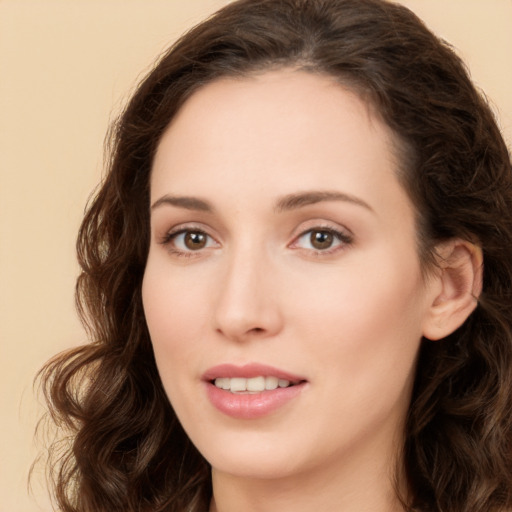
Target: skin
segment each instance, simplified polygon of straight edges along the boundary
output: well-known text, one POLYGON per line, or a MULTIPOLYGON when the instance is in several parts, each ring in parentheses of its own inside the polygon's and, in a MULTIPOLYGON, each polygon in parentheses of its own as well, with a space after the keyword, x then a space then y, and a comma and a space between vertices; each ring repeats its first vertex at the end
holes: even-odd
POLYGON ((397 178, 392 136, 389 130, 356 95, 323 76, 282 69, 241 79, 223 79, 205 86, 188 100, 162 137, 154 162, 151 179, 151 244, 143 285, 143 302, 159 371, 168 396, 188 435, 212 466, 214 497, 211 510, 220 512, 249 511, 401 511, 395 498, 393 476, 409 401, 417 354, 422 335, 432 327, 432 307, 441 290, 438 278, 424 279, 417 251, 414 208, 397 178), (206 370, 221 363, 244 364, 254 362, 266 364, 303 376, 307 381, 299 396, 269 415, 251 420, 228 417, 216 409, 208 399, 202 377, 206 370), (307 204, 283 204, 283 198, 312 191, 340 194, 307 204), (311 230, 337 232, 330 247, 318 250, 311 242, 311 230), (184 229, 193 236, 198 230, 206 235, 204 247, 186 245, 184 229), (193 197, 202 201, 166 201, 163 197, 193 197))

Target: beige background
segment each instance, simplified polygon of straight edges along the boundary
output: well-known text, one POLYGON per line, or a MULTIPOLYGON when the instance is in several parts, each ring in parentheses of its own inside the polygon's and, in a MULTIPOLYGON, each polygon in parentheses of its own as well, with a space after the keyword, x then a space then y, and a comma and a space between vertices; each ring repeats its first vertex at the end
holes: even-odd
MULTIPOLYGON (((115 116, 141 74, 164 48, 184 30, 227 0, 0 0, 0 418, 0 512, 30 512, 50 510, 40 479, 36 478, 32 495, 27 492, 26 475, 37 450, 33 437, 35 423, 42 410, 32 388, 33 377, 41 364, 56 352, 86 340, 73 308, 74 281, 78 271, 74 254, 74 241, 87 197, 101 176, 103 138, 110 120, 115 116)), ((436 31, 455 45, 467 62, 475 80, 491 98, 510 146, 512 129, 512 0, 403 0, 436 31)))

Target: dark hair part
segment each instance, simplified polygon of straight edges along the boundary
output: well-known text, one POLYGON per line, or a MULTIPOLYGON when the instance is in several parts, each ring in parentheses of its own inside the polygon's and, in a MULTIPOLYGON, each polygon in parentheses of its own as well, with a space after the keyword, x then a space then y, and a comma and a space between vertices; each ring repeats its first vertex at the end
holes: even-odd
POLYGON ((244 75, 273 68, 294 67, 332 76, 369 100, 396 135, 402 149, 401 179, 418 211, 421 256, 426 263, 436 243, 454 237, 476 242, 483 247, 485 266, 483 291, 477 308, 461 328, 440 342, 423 341, 405 435, 402 459, 409 488, 403 504, 408 511, 495 512, 512 508, 512 294, 512 174, 510 156, 489 107, 473 86, 462 63, 449 46, 429 32, 419 19, 403 6, 379 0, 241 0, 232 3, 185 35, 168 51, 140 85, 112 132, 110 169, 84 217, 78 240, 78 255, 82 270, 77 285, 77 305, 94 342, 52 360, 41 373, 53 419, 70 433, 71 448, 62 454, 55 450, 55 493, 62 512, 109 511, 205 511, 211 494, 209 467, 180 427, 158 377, 142 307, 141 287, 149 245, 149 179, 153 156, 165 128, 188 97, 200 87, 220 77, 244 75))

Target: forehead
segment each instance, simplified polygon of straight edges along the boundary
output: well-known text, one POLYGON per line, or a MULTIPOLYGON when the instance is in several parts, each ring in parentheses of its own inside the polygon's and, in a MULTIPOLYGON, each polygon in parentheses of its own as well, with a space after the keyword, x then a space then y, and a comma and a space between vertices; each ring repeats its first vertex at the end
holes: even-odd
POLYGON ((153 167, 152 186, 158 185, 160 174, 171 175, 177 180, 185 177, 190 181, 200 174, 220 173, 234 166, 248 178, 267 175, 266 169, 293 169, 297 178, 306 179, 306 172, 317 173, 324 167, 343 166, 345 161, 357 155, 358 167, 371 168, 383 164, 396 170, 397 164, 394 154, 394 138, 390 129, 373 113, 373 108, 354 93, 327 76, 293 70, 278 70, 236 79, 220 79, 201 88, 192 95, 174 118, 164 134, 158 148, 153 167))
MULTIPOLYGON (((350 87, 341 83, 329 75, 290 68, 286 68, 250 74, 246 76, 220 78, 197 89, 186 101, 171 121, 166 131, 176 132, 176 124, 182 131, 191 123, 196 124, 193 128, 197 134, 201 134, 201 125, 208 129, 204 123, 226 129, 235 121, 239 126, 250 124, 262 123, 267 129, 284 127, 298 136, 300 127, 324 122, 325 128, 318 136, 326 136, 328 129, 336 119, 334 113, 341 115, 345 121, 354 122, 359 116, 370 127, 374 126, 381 130, 384 137, 391 140, 394 135, 381 118, 366 94, 364 99, 350 87)), ((248 138, 251 133, 242 133, 248 138)))

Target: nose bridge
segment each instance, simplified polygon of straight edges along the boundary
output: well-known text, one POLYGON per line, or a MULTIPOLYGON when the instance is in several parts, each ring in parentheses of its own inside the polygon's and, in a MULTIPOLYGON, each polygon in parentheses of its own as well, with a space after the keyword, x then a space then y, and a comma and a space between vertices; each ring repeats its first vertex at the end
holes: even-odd
POLYGON ((281 316, 273 284, 273 264, 263 244, 256 244, 249 240, 241 240, 230 249, 226 258, 222 274, 219 280, 220 284, 215 307, 215 317, 216 329, 231 339, 242 340, 251 335, 268 336, 275 334, 281 327, 281 316))

